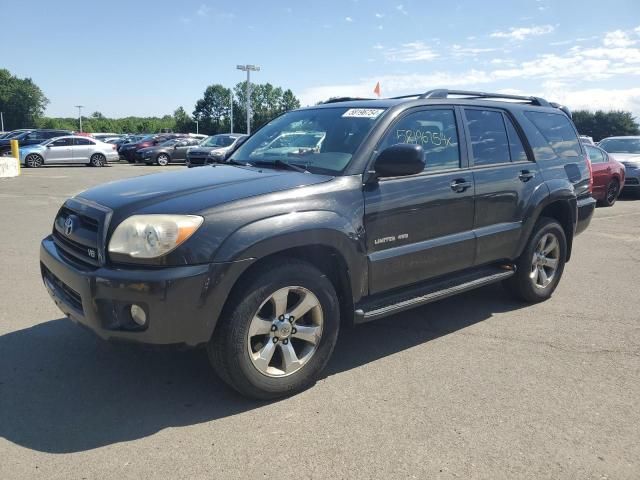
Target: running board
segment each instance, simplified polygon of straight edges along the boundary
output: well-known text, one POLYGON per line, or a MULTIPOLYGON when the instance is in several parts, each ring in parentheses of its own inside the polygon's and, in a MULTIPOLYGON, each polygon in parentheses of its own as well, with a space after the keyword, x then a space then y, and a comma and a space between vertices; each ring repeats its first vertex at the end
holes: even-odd
POLYGON ((434 280, 419 286, 408 287, 402 291, 372 300, 366 301, 355 310, 355 324, 368 322, 436 301, 477 288, 504 280, 514 275, 516 266, 510 265, 499 266, 485 267, 459 275, 454 278, 449 277, 441 280, 434 280))

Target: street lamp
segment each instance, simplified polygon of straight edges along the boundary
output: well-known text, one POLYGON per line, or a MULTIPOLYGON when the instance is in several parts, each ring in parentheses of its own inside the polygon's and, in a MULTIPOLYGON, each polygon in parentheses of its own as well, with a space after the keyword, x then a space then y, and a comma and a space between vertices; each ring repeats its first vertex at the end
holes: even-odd
POLYGON ((233 92, 234 91, 230 90, 230 134, 233 134, 233 92))
POLYGON ((196 134, 199 134, 199 121, 197 120, 195 120, 196 126, 196 134))
POLYGON ((81 111, 84 106, 82 105, 77 105, 74 107, 78 108, 79 116, 79 123, 80 133, 83 133, 82 122, 82 118, 81 111))
POLYGON ((250 96, 251 92, 250 87, 250 71, 261 71, 259 66, 247 64, 248 65, 237 65, 236 69, 248 72, 247 73, 246 96, 246 100, 247 106, 246 104, 247 114, 247 135, 250 135, 251 131, 250 130, 250 116, 251 112, 250 101, 250 96))

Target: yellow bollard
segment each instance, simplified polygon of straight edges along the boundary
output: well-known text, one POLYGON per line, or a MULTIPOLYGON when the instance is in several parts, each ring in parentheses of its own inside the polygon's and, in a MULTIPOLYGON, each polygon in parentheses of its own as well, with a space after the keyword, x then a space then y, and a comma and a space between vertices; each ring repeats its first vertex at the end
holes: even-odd
POLYGON ((19 145, 18 140, 10 140, 12 156, 17 160, 18 164, 18 175, 20 174, 21 164, 20 165, 19 149, 19 145))

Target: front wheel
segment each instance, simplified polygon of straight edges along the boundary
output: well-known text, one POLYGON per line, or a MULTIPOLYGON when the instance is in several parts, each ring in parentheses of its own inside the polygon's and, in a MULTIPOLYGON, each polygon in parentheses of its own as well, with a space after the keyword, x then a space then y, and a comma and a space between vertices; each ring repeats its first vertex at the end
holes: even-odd
POLYGON ((30 154, 25 157, 25 165, 31 168, 37 168, 42 166, 44 162, 43 158, 40 155, 36 154, 30 154))
POLYGON ((90 165, 94 167, 103 167, 106 163, 106 158, 104 155, 100 154, 95 154, 91 156, 90 161, 90 165))
POLYGON ((565 233, 562 227, 555 219, 543 217, 536 224, 529 240, 522 254, 516 262, 516 273, 504 282, 506 288, 514 297, 527 302, 536 303, 548 299, 553 293, 559 282, 563 272, 566 259, 567 245, 565 233))
POLYGON ((313 266, 305 262, 290 260, 271 264, 261 269, 239 288, 231 298, 221 317, 207 349, 213 368, 224 381, 245 396, 261 399, 272 399, 296 393, 312 385, 326 365, 335 345, 340 324, 338 300, 334 287, 325 275, 313 266))
POLYGON ((161 166, 167 166, 170 160, 169 156, 166 154, 163 153, 158 155, 156 160, 158 165, 161 166))

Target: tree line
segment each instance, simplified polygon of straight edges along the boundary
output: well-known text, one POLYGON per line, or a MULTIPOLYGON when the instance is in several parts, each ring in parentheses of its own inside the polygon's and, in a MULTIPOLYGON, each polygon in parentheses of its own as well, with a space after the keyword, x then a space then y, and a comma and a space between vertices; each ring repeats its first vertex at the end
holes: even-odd
POLYGON ((593 112, 585 110, 577 110, 573 112, 573 121, 580 134, 592 137, 595 141, 599 141, 606 137, 615 136, 636 135, 640 134, 640 128, 632 113, 627 111, 617 110, 607 112, 600 110, 593 112))

